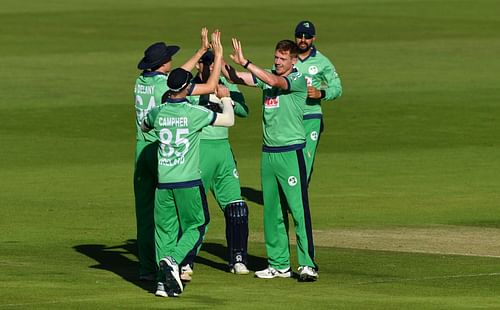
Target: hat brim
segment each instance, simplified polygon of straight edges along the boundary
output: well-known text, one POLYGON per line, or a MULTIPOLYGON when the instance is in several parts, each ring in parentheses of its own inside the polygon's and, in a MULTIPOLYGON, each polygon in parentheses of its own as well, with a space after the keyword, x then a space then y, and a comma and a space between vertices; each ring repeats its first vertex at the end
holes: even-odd
POLYGON ((137 67, 141 70, 151 69, 152 68, 163 64, 169 61, 173 55, 177 53, 178 52, 180 48, 179 46, 171 45, 172 46, 167 46, 164 53, 162 54, 160 58, 155 61, 151 62, 148 62, 145 57, 142 58, 137 67))

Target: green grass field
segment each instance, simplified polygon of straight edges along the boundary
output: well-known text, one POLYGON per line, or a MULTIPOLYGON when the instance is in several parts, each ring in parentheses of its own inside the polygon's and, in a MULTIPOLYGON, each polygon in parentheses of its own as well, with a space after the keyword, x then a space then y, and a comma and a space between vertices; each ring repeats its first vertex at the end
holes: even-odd
MULTIPOLYGON (((114 309, 118 308, 225 309, 500 309, 500 141, 500 2, 492 0, 386 0, 248 1, 194 1, 68 0, 26 1, 3 0, 0 12, 0 95, 0 138, 0 309, 114 309), (241 39, 247 57, 262 67, 272 66, 274 46, 279 39, 291 38, 297 21, 310 18, 317 26, 317 48, 332 59, 342 79, 344 94, 340 100, 324 104, 326 130, 322 138, 309 195, 321 277, 316 283, 299 283, 292 279, 259 280, 249 276, 235 276, 226 272, 223 215, 210 199, 212 220, 205 244, 197 260, 194 280, 179 299, 154 298, 152 285, 135 281, 137 266, 132 181, 134 142, 134 118, 132 86, 139 71, 135 68, 146 46, 158 40, 183 46, 173 65, 179 65, 198 48, 200 27, 221 29, 226 56, 231 52, 230 39, 234 35, 241 39)), ((259 165, 261 138, 260 90, 243 87, 252 114, 247 120, 239 120, 230 135, 251 213, 250 266, 253 270, 267 266, 262 236, 262 207, 257 200, 260 189, 259 165)))

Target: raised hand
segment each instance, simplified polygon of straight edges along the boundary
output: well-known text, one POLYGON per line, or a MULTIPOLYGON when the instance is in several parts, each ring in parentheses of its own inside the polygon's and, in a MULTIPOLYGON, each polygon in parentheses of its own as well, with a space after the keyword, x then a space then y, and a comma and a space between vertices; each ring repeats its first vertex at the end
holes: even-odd
POLYGON ((240 65, 244 65, 247 61, 244 56, 243 53, 241 45, 241 43, 238 39, 234 38, 232 38, 233 53, 231 55, 230 53, 230 58, 236 63, 240 65))
POLYGON ((201 40, 201 49, 205 50, 205 51, 209 49, 210 45, 208 38, 208 29, 205 27, 204 26, 201 30, 200 36, 201 40))
POLYGON ((223 48, 221 43, 220 38, 221 35, 219 30, 215 30, 212 34, 211 36, 212 36, 211 46, 213 50, 215 56, 217 56, 221 57, 223 54, 223 48))

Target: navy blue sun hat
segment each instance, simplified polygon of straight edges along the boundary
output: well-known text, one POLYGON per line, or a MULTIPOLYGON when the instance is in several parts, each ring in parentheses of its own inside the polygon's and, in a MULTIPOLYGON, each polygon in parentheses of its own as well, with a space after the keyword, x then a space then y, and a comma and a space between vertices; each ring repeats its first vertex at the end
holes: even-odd
POLYGON ((168 46, 163 42, 157 42, 148 47, 144 52, 144 56, 139 63, 137 67, 142 70, 150 69, 161 65, 171 60, 171 58, 181 47, 173 45, 168 46))

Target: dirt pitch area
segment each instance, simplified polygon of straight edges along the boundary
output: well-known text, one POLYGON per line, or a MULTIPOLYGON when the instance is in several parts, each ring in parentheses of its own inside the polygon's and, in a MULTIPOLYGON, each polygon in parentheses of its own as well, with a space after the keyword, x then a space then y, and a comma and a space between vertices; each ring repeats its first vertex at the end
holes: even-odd
MULTIPOLYGON (((328 230, 313 230, 315 246, 392 251, 452 255, 492 257, 500 257, 500 229, 462 226, 451 226, 445 225, 422 228, 414 228, 402 227, 383 229, 365 229, 343 228, 328 230)), ((257 233, 250 236, 251 241, 263 241, 263 235, 257 233)), ((291 231, 291 242, 295 244, 295 234, 291 231)))

